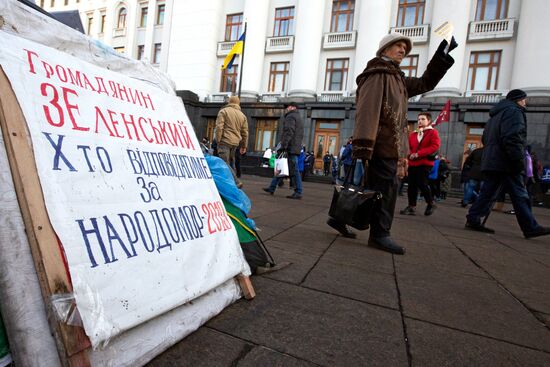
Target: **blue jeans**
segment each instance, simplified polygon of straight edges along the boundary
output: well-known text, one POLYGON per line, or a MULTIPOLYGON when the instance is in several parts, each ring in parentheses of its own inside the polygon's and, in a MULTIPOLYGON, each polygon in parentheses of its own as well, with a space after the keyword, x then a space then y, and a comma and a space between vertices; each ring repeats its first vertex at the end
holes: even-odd
MULTIPOLYGON (((294 175, 295 193, 301 195, 302 193, 302 183, 301 176, 299 171, 298 162, 298 155, 292 154, 289 157, 289 162, 290 168, 294 167, 294 175)), ((283 178, 278 177, 274 177, 269 187, 269 191, 275 192, 278 184, 283 178)))
POLYGON ((353 184, 357 186, 361 186, 362 181, 364 173, 363 163, 362 160, 358 159, 356 162, 353 180, 353 184))
POLYGON ((479 180, 470 179, 464 183, 464 192, 463 201, 464 205, 469 204, 472 200, 472 199, 476 200, 479 194, 475 192, 475 190, 479 185, 479 180))
POLYGON ((474 223, 480 223, 482 217, 486 217, 489 213, 494 202, 502 187, 509 194, 516 214, 516 218, 521 229, 524 234, 532 232, 536 230, 540 227, 533 216, 530 202, 523 178, 521 174, 513 175, 496 172, 486 173, 486 178, 481 186, 480 194, 470 209, 467 215, 467 221, 474 223))

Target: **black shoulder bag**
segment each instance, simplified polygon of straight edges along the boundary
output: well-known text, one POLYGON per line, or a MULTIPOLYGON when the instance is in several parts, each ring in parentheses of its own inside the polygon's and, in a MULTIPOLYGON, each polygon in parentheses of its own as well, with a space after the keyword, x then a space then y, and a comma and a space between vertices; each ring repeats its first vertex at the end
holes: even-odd
POLYGON ((353 181, 356 159, 353 159, 352 168, 348 170, 346 176, 342 185, 335 184, 331 205, 329 211, 329 216, 341 223, 346 224, 359 230, 365 230, 369 228, 369 224, 374 211, 381 203, 382 194, 379 192, 365 189, 367 178, 368 166, 365 169, 361 186, 354 186, 353 181))

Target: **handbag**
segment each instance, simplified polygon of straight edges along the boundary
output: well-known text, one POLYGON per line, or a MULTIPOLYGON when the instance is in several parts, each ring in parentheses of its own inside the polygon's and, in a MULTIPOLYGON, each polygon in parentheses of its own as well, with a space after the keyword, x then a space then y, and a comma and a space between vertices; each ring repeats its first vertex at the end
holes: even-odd
POLYGON ((282 153, 279 157, 277 157, 275 161, 274 172, 274 176, 277 177, 288 177, 289 175, 289 169, 288 158, 286 157, 286 153, 282 153))
POLYGON ((348 170, 346 176, 342 185, 335 185, 331 205, 329 211, 329 216, 341 223, 346 224, 359 230, 364 230, 369 228, 370 221, 374 212, 381 205, 382 194, 377 191, 368 190, 365 188, 367 180, 367 169, 364 170, 363 181, 361 186, 355 186, 352 184, 355 169, 356 159, 352 161, 352 168, 348 170))

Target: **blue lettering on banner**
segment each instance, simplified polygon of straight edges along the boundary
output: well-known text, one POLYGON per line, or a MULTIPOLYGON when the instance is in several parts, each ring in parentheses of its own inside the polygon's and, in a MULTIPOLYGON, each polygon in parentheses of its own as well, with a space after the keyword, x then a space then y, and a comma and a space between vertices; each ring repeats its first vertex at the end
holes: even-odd
POLYGON ((158 152, 141 151, 137 149, 127 149, 127 154, 134 174, 136 175, 173 177, 179 180, 184 179, 193 179, 208 180, 212 179, 210 171, 204 157, 199 157, 177 154, 158 152))
POLYGON ((62 170, 59 167, 59 158, 63 161, 69 169, 71 171, 78 171, 74 167, 69 161, 66 157, 61 150, 64 137, 64 135, 58 135, 57 143, 52 139, 50 133, 43 132, 47 139, 55 150, 55 154, 53 162, 53 170, 62 170))
POLYGON ((185 206, 147 210, 149 212, 119 213, 111 218, 105 215, 97 218, 79 219, 75 221, 78 225, 82 235, 83 243, 86 248, 91 268, 99 267, 102 263, 96 258, 99 253, 103 258, 103 264, 113 263, 123 258, 130 259, 144 253, 159 253, 163 250, 174 251, 174 245, 205 237, 203 219, 196 205, 183 205, 185 206))

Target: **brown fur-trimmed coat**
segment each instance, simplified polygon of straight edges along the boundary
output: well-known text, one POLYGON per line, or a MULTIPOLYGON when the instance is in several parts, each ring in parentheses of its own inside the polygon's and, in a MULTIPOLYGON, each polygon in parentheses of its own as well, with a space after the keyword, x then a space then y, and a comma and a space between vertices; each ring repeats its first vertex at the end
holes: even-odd
POLYGON ((370 159, 374 156, 381 158, 397 159, 405 156, 408 152, 407 125, 407 118, 408 98, 432 90, 443 77, 448 69, 453 65, 454 60, 451 56, 436 53, 431 60, 424 74, 420 77, 405 77, 397 64, 384 58, 377 57, 369 61, 365 70, 357 77, 356 110, 356 117, 353 138, 353 158, 370 159))

